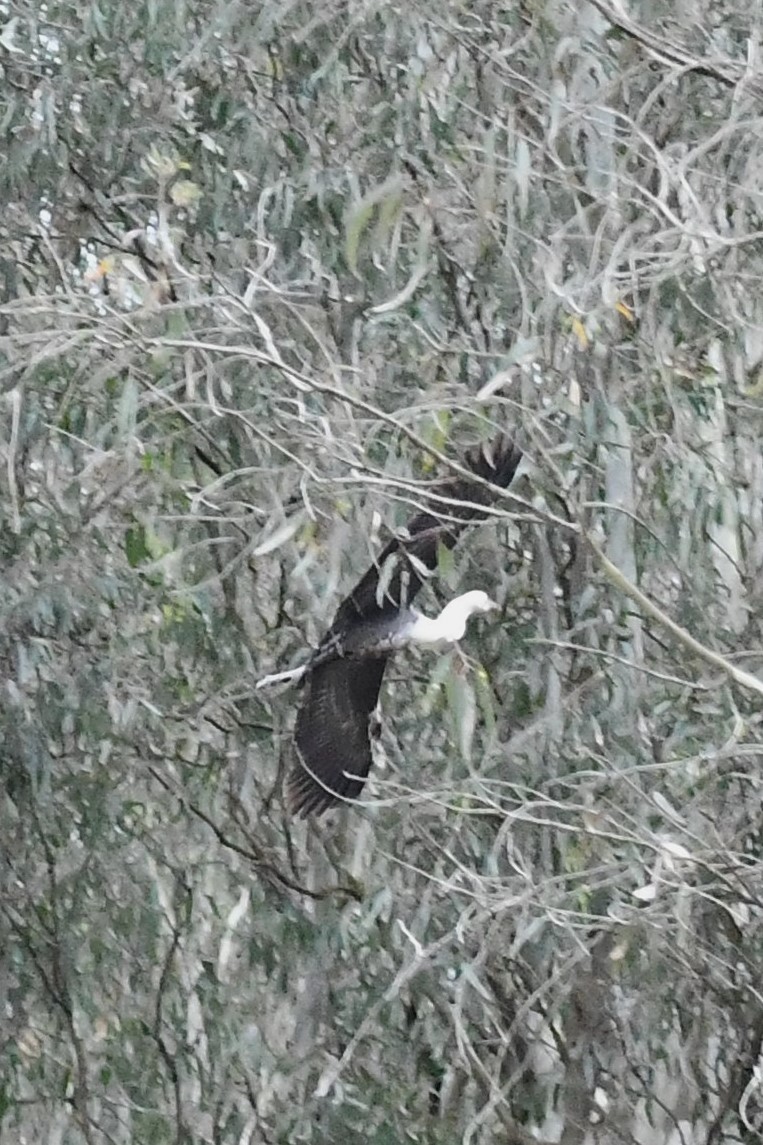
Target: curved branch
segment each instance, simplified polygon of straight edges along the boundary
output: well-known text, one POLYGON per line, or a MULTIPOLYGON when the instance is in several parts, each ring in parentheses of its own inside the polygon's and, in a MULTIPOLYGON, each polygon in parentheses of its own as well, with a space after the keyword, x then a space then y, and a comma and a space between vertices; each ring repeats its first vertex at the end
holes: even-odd
POLYGON ((679 642, 706 662, 723 671, 729 678, 742 687, 763 697, 763 682, 757 677, 737 667, 721 654, 714 651, 699 641, 674 621, 622 573, 620 569, 610 561, 596 541, 588 533, 584 533, 583 537, 594 555, 600 567, 612 584, 638 605, 644 613, 670 632, 679 642))

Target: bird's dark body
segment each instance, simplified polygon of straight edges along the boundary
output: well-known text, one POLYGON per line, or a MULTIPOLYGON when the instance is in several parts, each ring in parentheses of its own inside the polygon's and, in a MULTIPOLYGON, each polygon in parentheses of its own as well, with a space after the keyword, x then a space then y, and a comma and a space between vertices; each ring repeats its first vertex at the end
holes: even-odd
POLYGON ((307 666, 304 691, 295 729, 297 760, 288 779, 289 805, 296 814, 320 813, 340 801, 356 798, 362 789, 372 760, 368 721, 375 710, 388 656, 405 641, 399 635, 405 627, 406 613, 427 576, 437 568, 439 546, 453 549, 465 524, 485 518, 483 510, 496 496, 489 485, 505 489, 510 483, 523 454, 509 438, 501 437, 490 445, 469 450, 464 459, 465 467, 490 485, 459 478, 442 482, 435 490, 439 499, 435 509, 417 514, 407 525, 407 536, 393 538, 339 608, 333 622, 307 666))

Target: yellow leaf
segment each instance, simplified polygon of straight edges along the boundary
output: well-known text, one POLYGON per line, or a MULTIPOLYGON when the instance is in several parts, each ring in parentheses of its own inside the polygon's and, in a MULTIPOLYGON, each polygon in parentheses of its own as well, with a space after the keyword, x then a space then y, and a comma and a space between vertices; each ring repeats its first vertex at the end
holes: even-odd
POLYGON ((572 329, 578 340, 579 345, 581 349, 587 349, 590 343, 590 341, 583 322, 577 317, 573 317, 571 324, 572 329))
POLYGON ((97 281, 112 273, 116 267, 116 260, 114 256, 107 256, 98 262, 98 264, 92 270, 88 271, 85 277, 87 281, 97 281))
POLYGON ((635 315, 632 309, 627 304, 622 301, 618 301, 615 305, 616 311, 627 321, 631 324, 635 324, 635 315))

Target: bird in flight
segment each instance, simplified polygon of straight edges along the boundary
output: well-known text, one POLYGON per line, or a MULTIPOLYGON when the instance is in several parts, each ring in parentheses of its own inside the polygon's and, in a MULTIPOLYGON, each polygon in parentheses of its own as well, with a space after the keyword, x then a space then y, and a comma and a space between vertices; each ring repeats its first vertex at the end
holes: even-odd
POLYGON ((322 813, 338 803, 355 800, 362 791, 372 760, 370 726, 388 659, 397 650, 410 645, 436 646, 454 643, 463 636, 470 616, 497 608, 483 590, 470 591, 450 601, 436 618, 428 618, 410 606, 426 579, 437 567, 439 546, 452 550, 467 523, 485 519, 484 508, 495 498, 490 486, 506 488, 513 478, 523 454, 509 437, 502 435, 465 453, 464 465, 480 482, 461 476, 441 482, 436 488, 437 502, 411 519, 403 535, 393 538, 338 609, 331 626, 308 661, 298 668, 263 678, 256 687, 289 680, 304 680, 304 691, 295 727, 296 760, 287 780, 287 802, 292 812, 300 816, 322 813))

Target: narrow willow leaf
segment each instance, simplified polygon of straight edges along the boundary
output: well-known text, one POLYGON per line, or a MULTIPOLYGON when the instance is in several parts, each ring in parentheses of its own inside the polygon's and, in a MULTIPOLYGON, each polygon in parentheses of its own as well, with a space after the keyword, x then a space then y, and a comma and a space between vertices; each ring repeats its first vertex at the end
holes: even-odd
POLYGON ((468 678, 459 669, 451 672, 446 686, 450 711, 459 750, 463 760, 468 763, 471 758, 473 741, 476 724, 477 705, 474 690, 468 678))
POLYGON ((133 378, 128 376, 121 394, 117 415, 117 425, 120 436, 127 438, 134 434, 137 422, 138 400, 138 388, 133 378))
POLYGON ((286 520, 280 527, 276 529, 255 547, 250 554, 254 557, 266 555, 278 549, 290 540, 301 527, 305 517, 304 513, 298 512, 286 520))
POLYGON ((358 274, 358 256, 360 241, 374 214, 376 206, 380 206, 387 213, 389 200, 393 200, 397 210, 402 190, 402 181, 398 175, 385 181, 368 193, 349 211, 345 223, 345 257, 348 267, 353 274, 358 274))

